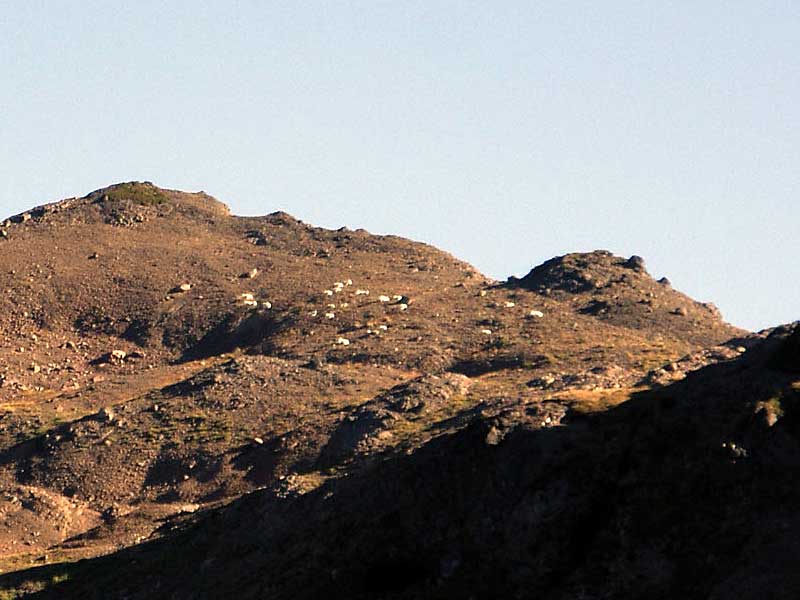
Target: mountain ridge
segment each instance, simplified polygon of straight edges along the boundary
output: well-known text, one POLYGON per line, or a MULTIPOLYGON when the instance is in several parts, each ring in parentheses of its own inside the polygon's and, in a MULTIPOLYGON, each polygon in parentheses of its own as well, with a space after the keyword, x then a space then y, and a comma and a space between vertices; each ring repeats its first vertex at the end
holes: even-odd
MULTIPOLYGON (((793 465, 796 338, 790 326, 753 334, 726 324, 714 306, 694 300, 649 275, 642 259, 598 251, 557 256, 518 278, 495 282, 464 261, 424 243, 359 230, 314 228, 279 210, 263 217, 236 217, 217 199, 130 181, 34 209, 4 222, 0 248, 0 483, 0 570, 0 590, 66 597, 86 596, 99 581, 105 597, 144 597, 159 586, 175 598, 219 594, 226 586, 247 598, 271 589, 288 597, 450 597, 472 591, 489 598, 494 590, 514 597, 533 582, 543 597, 562 598, 593 588, 607 594, 684 593, 703 569, 662 548, 645 561, 600 559, 598 570, 585 567, 591 552, 648 552, 643 506, 676 495, 684 519, 694 493, 680 484, 682 469, 696 483, 705 469, 776 451, 784 468, 793 465), (661 436, 686 442, 651 498, 644 485, 665 454, 661 436), (118 573, 132 556, 142 563, 140 588, 133 581, 114 589, 93 565, 118 573), (166 560, 170 577, 146 570, 192 538, 199 553, 188 562, 166 560), (626 519, 635 524, 634 542, 614 537, 626 519), (235 546, 252 572, 217 552, 235 546), (285 559, 257 543, 258 535, 289 551, 285 559), (612 587, 602 588, 600 571, 619 574, 612 587), (546 549, 548 539, 565 553, 563 564, 546 549), (521 504, 506 506, 503 480, 521 504), (401 481, 423 498, 417 509, 401 481), (629 498, 623 509, 612 508, 616 496, 629 498), (212 560, 218 571, 192 568, 212 560), (74 561, 112 552, 85 565, 74 561), (526 564, 513 576, 510 565, 526 564)), ((685 534, 671 529, 669 511, 655 520, 663 544, 691 543, 685 534)), ((761 482, 759 471, 746 468, 743 481, 761 482)), ((730 557, 709 532, 703 542, 730 557)), ((731 504, 731 514, 746 519, 745 505, 731 504)), ((721 568, 715 586, 734 574, 721 568)), ((726 474, 713 485, 730 485, 726 474)), ((714 494, 700 494, 705 507, 714 494)))

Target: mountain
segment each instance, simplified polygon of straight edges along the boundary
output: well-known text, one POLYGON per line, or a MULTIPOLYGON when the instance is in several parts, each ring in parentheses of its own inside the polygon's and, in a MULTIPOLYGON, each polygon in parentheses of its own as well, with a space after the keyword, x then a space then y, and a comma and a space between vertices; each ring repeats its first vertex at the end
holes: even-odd
POLYGON ((0 224, 0 486, 0 589, 10 597, 195 598, 202 597, 493 598, 729 597, 797 590, 792 561, 798 442, 793 405, 800 387, 797 335, 790 326, 754 334, 727 325, 713 305, 696 302, 649 275, 641 257, 620 258, 604 251, 555 257, 519 279, 496 283, 462 261, 423 243, 361 231, 317 229, 279 211, 263 217, 237 217, 214 198, 132 182, 33 209, 0 224))

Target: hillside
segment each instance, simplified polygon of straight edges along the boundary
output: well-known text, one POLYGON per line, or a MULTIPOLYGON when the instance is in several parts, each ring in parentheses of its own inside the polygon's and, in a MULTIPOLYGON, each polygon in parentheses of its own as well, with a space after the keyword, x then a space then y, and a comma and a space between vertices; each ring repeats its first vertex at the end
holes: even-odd
POLYGON ((414 452, 391 452, 381 461, 351 477, 331 480, 312 492, 287 497, 264 490, 179 527, 153 542, 72 567, 40 569, 24 575, 35 581, 61 576, 70 578, 43 597, 103 597, 148 598, 155 589, 162 598, 225 597, 235 591, 237 597, 316 598, 579 598, 794 598, 800 591, 796 562, 798 520, 794 508, 800 497, 796 476, 800 459, 796 408, 800 386, 796 375, 771 367, 773 358, 794 350, 787 348, 788 327, 773 332, 745 357, 700 369, 682 381, 655 391, 641 390, 619 406, 588 412, 585 404, 531 403, 509 398, 483 404, 458 431, 442 433, 414 452), (116 582, 120 570, 127 574, 126 584, 116 582), (174 547, 187 549, 175 557, 174 547))
POLYGON ((495 283, 464 262, 425 244, 359 230, 324 230, 277 211, 264 217, 237 217, 211 196, 160 189, 150 183, 126 183, 34 209, 0 224, 0 483, 0 570, 0 591, 58 597, 169 597, 387 597, 545 597, 702 597, 789 578, 778 562, 763 576, 758 561, 780 553, 759 533, 777 526, 796 494, 792 481, 796 441, 792 407, 797 395, 797 342, 789 327, 754 335, 727 325, 713 305, 694 301, 648 273, 641 257, 620 258, 603 251, 553 258, 521 278, 495 283), (752 547, 758 558, 744 560, 742 547, 752 547))

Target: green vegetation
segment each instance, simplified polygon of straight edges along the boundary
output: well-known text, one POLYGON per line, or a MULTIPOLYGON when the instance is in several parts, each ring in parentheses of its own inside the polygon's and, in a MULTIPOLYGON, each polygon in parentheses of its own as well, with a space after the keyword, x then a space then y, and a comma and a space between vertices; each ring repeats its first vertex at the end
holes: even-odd
POLYGON ((105 201, 118 202, 128 201, 145 206, 154 206, 164 204, 168 202, 168 198, 160 189, 149 183, 130 182, 117 185, 109 189, 105 195, 105 201))
POLYGON ((69 581, 71 577, 69 572, 63 571, 63 565, 54 566, 52 567, 44 567, 40 577, 35 577, 15 582, 20 586, 0 589, 0 600, 14 600, 35 593, 44 591, 53 586, 69 581), (55 569, 59 570, 50 576, 50 574, 55 569))

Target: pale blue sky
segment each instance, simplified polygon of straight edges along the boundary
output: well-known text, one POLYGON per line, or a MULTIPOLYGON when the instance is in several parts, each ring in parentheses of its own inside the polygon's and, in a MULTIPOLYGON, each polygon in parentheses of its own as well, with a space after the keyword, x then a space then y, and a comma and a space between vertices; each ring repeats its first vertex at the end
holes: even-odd
POLYGON ((48 201, 86 193, 116 181, 149 180, 164 187, 208 191, 240 214, 261 214, 281 209, 317 226, 362 228, 428 241, 461 257, 495 278, 521 274, 553 255, 598 248, 645 256, 650 271, 700 300, 716 302, 729 322, 753 329, 800 319, 800 206, 800 2, 274 2, 66 2, 0 2, 0 218, 48 201))

